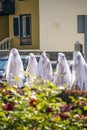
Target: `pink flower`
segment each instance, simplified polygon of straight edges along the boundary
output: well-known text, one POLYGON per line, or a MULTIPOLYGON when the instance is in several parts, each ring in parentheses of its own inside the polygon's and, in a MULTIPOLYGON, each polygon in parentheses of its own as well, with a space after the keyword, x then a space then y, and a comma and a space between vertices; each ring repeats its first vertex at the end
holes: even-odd
POLYGON ((61 108, 61 112, 66 112, 66 111, 70 112, 72 108, 72 104, 68 104, 60 107, 61 108))
POLYGON ((13 110, 13 108, 14 104, 9 102, 7 103, 3 106, 4 111, 5 110, 8 111, 13 110))

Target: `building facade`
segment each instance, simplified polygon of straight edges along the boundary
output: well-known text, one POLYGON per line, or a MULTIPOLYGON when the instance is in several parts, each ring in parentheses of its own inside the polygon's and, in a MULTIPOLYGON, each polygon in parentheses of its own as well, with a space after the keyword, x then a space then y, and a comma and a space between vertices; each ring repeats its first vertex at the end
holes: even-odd
POLYGON ((15 47, 19 49, 37 49, 49 51, 73 51, 74 49, 74 44, 78 41, 84 45, 84 34, 83 32, 79 33, 78 30, 78 16, 80 15, 82 16, 87 15, 87 9, 86 4, 87 6, 87 0, 4 0, 4 2, 6 1, 11 2, 15 2, 12 7, 13 7, 13 11, 12 13, 10 9, 9 13, 8 10, 3 12, 3 5, 2 0, 0 0, 0 13, 0 29, 2 33, 0 33, 0 40, 5 39, 3 38, 8 37, 12 39, 11 43, 11 47, 15 47))
MULTIPOLYGON (((3 31, 4 35, 3 38, 7 37, 7 35, 10 39, 11 37, 11 48, 14 47, 18 48, 19 49, 38 49, 40 48, 39 42, 40 44, 39 39, 39 0, 6 0, 2 1, 2 0, 0 2, 2 6, 1 6, 2 8, 0 12, 1 18, 1 20, 3 16, 5 18, 3 19, 7 19, 6 20, 2 20, 3 26, 1 25, 0 24, 0 29, 1 27, 2 26, 2 31, 3 29, 5 30, 6 28, 6 35, 3 31), (8 5, 9 7, 5 12, 3 6, 5 3, 7 8, 8 5), (12 12, 10 11, 9 12, 9 8, 13 8, 10 10, 13 10, 12 12), (10 6, 10 3, 13 3, 13 6, 10 6), (7 22, 7 26, 6 24, 7 22)), ((1 38, 0 40, 2 40, 1 38)))

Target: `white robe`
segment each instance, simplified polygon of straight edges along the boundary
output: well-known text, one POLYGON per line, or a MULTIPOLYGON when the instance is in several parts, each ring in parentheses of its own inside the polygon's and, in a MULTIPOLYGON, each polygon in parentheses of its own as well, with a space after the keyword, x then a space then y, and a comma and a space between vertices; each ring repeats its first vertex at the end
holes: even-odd
POLYGON ((51 63, 45 52, 44 51, 41 55, 38 65, 38 73, 37 71, 38 77, 39 75, 42 79, 52 81, 53 77, 53 75, 51 63))
POLYGON ((66 84, 67 88, 67 89, 71 89, 71 73, 68 63, 64 54, 62 53, 58 53, 58 61, 56 71, 55 73, 53 82, 58 86, 61 86, 66 84))
POLYGON ((28 74, 28 76, 26 78, 26 83, 28 83, 33 77, 31 76, 37 76, 37 63, 38 65, 35 55, 32 53, 30 53, 28 59, 28 64, 26 70, 26 71, 28 74))
POLYGON ((77 51, 75 52, 73 52, 73 59, 72 74, 72 85, 74 89, 86 90, 87 92, 87 65, 81 53, 82 52, 77 51))
POLYGON ((21 58, 17 49, 16 48, 12 48, 10 51, 9 57, 6 67, 6 72, 5 70, 6 74, 6 79, 9 86, 13 86, 16 85, 16 86, 21 88, 23 85, 23 81, 24 77, 23 73, 24 69, 23 68, 23 64, 21 58))

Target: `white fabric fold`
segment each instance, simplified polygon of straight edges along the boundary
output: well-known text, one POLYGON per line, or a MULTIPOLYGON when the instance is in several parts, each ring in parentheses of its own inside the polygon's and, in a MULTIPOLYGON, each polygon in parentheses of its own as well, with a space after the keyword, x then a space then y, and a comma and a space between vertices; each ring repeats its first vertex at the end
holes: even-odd
POLYGON ((26 84, 29 85, 30 83, 30 81, 31 83, 34 76, 36 77, 37 75, 37 63, 38 65, 35 55, 32 53, 30 53, 28 57, 28 64, 26 70, 27 74, 28 74, 26 78, 26 84))
POLYGON ((67 61, 66 58, 65 54, 61 53, 58 53, 58 61, 56 69, 54 76, 54 80, 53 81, 57 86, 66 85, 67 87, 67 89, 71 89, 71 72, 67 61))
POLYGON ((23 85, 23 81, 24 77, 23 73, 24 69, 23 68, 23 64, 19 53, 17 49, 16 48, 12 48, 10 51, 9 57, 6 67, 6 79, 9 86, 13 86, 16 85, 18 87, 22 87, 23 85))
POLYGON ((82 52, 76 51, 74 52, 73 53, 73 59, 72 74, 72 87, 75 89, 86 90, 87 92, 87 65, 84 58, 81 53, 82 52))
POLYGON ((27 72, 31 75, 36 75, 37 69, 37 63, 38 65, 35 55, 32 53, 30 53, 28 59, 28 64, 26 69, 26 73, 27 72))
POLYGON ((53 77, 53 75, 51 63, 46 53, 47 52, 43 52, 41 55, 38 65, 38 73, 37 71, 38 77, 39 75, 42 79, 52 81, 53 77))

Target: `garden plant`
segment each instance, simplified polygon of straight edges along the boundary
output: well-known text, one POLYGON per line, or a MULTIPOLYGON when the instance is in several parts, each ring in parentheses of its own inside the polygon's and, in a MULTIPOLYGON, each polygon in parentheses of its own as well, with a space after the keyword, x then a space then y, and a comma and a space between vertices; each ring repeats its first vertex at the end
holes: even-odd
POLYGON ((86 130, 87 128, 87 92, 83 92, 79 90, 67 90, 67 89, 66 85, 57 87, 56 85, 51 82, 45 81, 38 77, 38 78, 32 80, 32 82, 29 87, 29 84, 28 86, 24 84, 25 85, 21 88, 16 87, 18 86, 8 86, 6 82, 3 82, 0 86, 0 130, 86 130))

